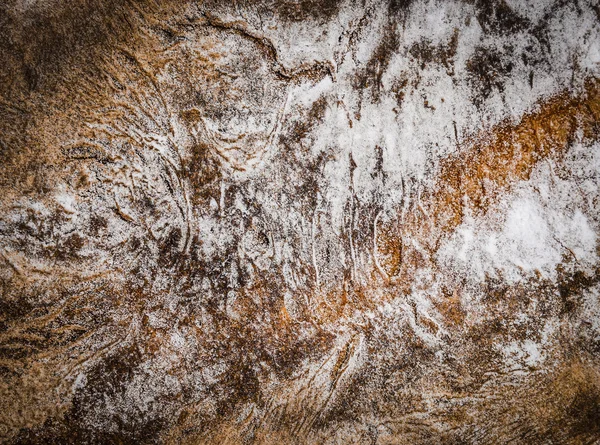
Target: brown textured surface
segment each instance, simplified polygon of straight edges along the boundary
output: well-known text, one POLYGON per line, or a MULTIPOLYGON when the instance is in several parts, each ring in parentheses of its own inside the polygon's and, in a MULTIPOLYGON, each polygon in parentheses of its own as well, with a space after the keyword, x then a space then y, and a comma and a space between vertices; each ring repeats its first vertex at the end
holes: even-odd
POLYGON ((465 443, 600 444, 600 247, 600 125, 599 8, 590 2, 514 2, 326 1, 9 1, 0 7, 0 441, 9 444, 244 444, 449 444, 465 443))

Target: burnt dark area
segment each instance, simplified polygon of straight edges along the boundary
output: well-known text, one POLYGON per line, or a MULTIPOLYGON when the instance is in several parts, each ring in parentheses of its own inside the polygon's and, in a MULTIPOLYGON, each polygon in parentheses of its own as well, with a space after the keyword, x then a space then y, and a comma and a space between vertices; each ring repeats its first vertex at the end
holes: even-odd
POLYGON ((473 56, 467 63, 467 69, 470 75, 469 79, 476 92, 473 96, 473 101, 477 106, 481 106, 485 101, 494 91, 500 93, 504 92, 504 84, 506 76, 510 74, 514 66, 512 62, 506 60, 503 54, 495 50, 484 48, 478 48, 473 56))
POLYGON ((459 30, 456 29, 448 43, 444 44, 434 45, 429 41, 425 39, 413 45, 409 51, 410 55, 419 61, 421 69, 425 69, 426 65, 434 63, 443 65, 446 69, 449 76, 454 75, 454 59, 457 49, 459 34, 459 30))
POLYGON ((516 12, 503 0, 479 0, 474 3, 477 9, 477 19, 481 25, 484 31, 497 34, 514 33, 524 31, 531 25, 526 18, 522 17, 516 12))

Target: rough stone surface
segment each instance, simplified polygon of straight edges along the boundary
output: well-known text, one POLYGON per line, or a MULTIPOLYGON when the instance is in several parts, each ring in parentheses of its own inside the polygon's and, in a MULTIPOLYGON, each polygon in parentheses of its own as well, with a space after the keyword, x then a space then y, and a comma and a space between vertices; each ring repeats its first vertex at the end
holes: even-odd
POLYGON ((0 442, 14 444, 599 444, 600 440, 600 9, 596 1, 532 0, 331 0, 147 1, 123 0, 5 0, 0 7, 0 442))

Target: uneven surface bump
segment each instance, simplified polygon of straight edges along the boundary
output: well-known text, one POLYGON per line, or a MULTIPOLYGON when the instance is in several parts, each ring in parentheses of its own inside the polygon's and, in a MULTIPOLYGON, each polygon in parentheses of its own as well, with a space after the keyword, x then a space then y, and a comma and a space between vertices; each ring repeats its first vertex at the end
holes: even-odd
POLYGON ((0 7, 0 442, 10 444, 600 444, 600 7, 593 1, 460 0, 270 1, 6 0, 0 7))

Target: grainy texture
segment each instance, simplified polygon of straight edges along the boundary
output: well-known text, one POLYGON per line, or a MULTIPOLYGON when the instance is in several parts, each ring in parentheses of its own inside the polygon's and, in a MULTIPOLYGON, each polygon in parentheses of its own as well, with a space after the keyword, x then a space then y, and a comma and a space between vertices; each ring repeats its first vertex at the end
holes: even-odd
POLYGON ((0 7, 0 441, 9 444, 599 444, 600 440, 600 9, 596 1, 456 0, 271 1, 6 0, 0 7))

